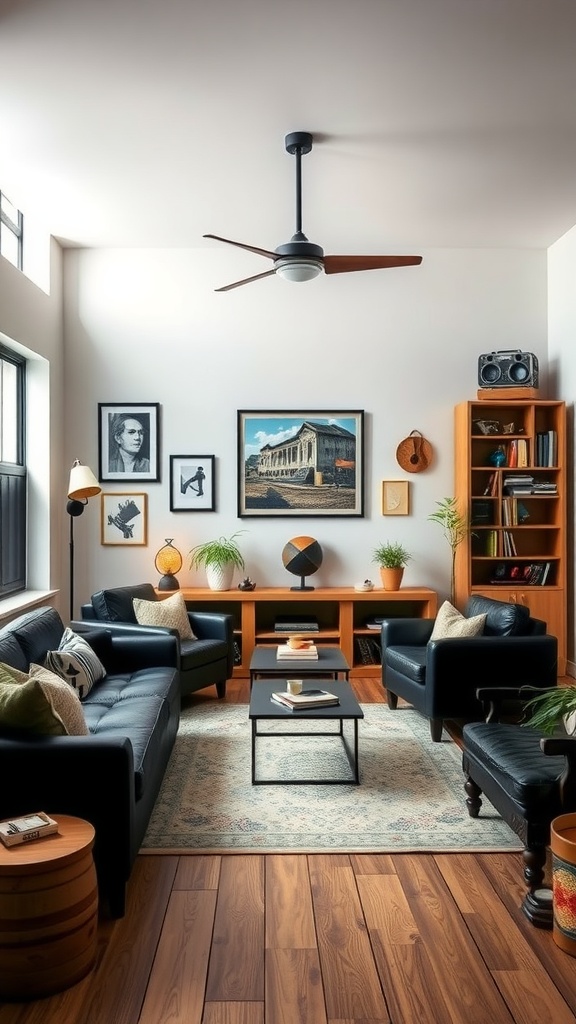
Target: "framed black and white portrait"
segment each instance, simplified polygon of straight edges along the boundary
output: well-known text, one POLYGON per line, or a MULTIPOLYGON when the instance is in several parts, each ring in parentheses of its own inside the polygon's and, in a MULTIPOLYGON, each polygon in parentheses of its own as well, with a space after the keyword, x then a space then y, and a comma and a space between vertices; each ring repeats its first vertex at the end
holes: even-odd
POLYGON ((98 404, 99 453, 99 481, 156 481, 160 480, 159 465, 159 403, 146 404, 137 403, 98 404))
POLYGON ((176 512, 185 511, 215 511, 215 455, 171 455, 170 460, 170 511, 176 512))

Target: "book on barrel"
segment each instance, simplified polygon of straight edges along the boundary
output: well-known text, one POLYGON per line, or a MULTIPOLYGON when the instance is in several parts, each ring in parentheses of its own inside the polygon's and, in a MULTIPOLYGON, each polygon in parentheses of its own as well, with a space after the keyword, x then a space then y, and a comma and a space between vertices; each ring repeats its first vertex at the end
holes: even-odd
POLYGON ((0 839, 4 845, 8 847, 47 836, 58 832, 58 823, 44 812, 38 812, 29 815, 0 822, 0 839))
POLYGON ((323 690, 304 690, 299 694, 292 694, 287 691, 275 692, 271 695, 271 700, 293 710, 314 708, 333 706, 339 704, 339 698, 335 695, 323 690))
POLYGON ((278 645, 277 652, 277 658, 280 660, 289 660, 293 661, 304 660, 318 660, 318 648, 313 644, 300 648, 291 648, 286 644, 278 645))

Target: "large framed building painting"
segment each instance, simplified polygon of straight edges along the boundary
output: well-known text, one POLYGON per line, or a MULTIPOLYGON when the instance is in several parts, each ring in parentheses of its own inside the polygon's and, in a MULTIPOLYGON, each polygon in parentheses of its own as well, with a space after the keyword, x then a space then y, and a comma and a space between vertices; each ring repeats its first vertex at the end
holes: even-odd
POLYGON ((364 410, 328 411, 295 411, 239 410, 238 415, 238 516, 243 517, 335 517, 364 516, 364 410))

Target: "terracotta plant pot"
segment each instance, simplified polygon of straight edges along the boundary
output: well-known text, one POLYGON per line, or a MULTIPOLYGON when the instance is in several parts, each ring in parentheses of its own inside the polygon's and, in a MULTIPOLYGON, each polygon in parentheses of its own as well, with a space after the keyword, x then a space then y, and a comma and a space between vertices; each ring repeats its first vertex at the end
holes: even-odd
POLYGON ((556 944, 572 956, 576 956, 576 813, 570 813, 559 816, 551 822, 551 841, 553 884, 553 937, 556 944))
POLYGON ((383 589, 389 591, 395 591, 400 589, 405 567, 395 568, 386 568, 380 567, 380 573, 383 589))

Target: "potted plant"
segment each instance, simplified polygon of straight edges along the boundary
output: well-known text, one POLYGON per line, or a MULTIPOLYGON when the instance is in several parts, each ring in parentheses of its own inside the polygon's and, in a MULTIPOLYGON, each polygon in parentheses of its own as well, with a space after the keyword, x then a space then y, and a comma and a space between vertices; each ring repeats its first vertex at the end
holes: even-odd
POLYGON ((522 724, 542 731, 545 735, 551 735, 562 723, 568 735, 574 735, 576 731, 576 686, 555 686, 547 692, 539 694, 525 703, 524 710, 530 717, 522 724))
POLYGON ((399 590, 401 585, 403 575, 406 564, 412 557, 404 547, 399 542, 386 542, 374 548, 372 559, 380 568, 380 572, 383 588, 387 590, 399 590))
POLYGON ((235 568, 243 571, 245 563, 236 539, 242 531, 238 531, 228 538, 223 537, 194 546, 189 553, 191 570, 204 567, 209 589, 221 591, 230 589, 235 568))
POLYGON ((466 516, 459 511, 456 497, 448 497, 436 502, 437 510, 428 516, 428 520, 440 524, 451 549, 450 598, 453 605, 455 604, 455 570, 456 552, 459 545, 468 534, 469 528, 466 516))

